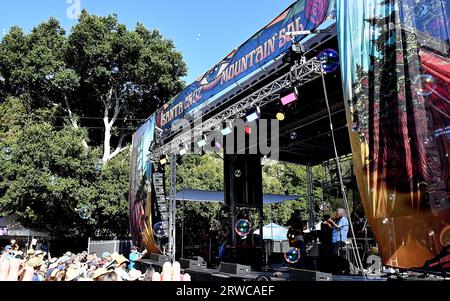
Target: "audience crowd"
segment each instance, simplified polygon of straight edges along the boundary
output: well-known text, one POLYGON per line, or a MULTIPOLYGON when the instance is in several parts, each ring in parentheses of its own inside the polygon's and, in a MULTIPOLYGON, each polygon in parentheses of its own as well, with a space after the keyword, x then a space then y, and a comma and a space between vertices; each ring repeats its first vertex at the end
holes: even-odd
POLYGON ((11 245, 7 245, 1 253, 0 262, 0 281, 190 281, 190 275, 186 274, 181 274, 180 265, 177 261, 172 264, 168 262, 163 265, 161 273, 156 272, 153 268, 148 268, 144 273, 136 268, 136 263, 145 253, 139 253, 136 247, 131 247, 129 258, 117 253, 111 253, 105 252, 100 254, 84 252, 76 254, 69 252, 60 257, 52 257, 44 251, 30 249, 26 252, 20 251, 15 241, 11 241, 11 245))

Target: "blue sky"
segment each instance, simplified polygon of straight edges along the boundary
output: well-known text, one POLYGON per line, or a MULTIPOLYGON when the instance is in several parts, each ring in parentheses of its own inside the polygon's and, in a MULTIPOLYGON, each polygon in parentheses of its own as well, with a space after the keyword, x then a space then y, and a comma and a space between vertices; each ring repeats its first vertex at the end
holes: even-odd
POLYGON ((27 32, 36 25, 52 16, 57 17, 65 28, 69 30, 76 20, 70 18, 74 1, 80 1, 81 8, 98 15, 117 14, 120 21, 133 29, 137 22, 141 22, 148 28, 155 28, 160 30, 164 36, 173 40, 176 46, 183 54, 189 69, 188 75, 185 79, 188 85, 192 82, 201 74, 221 60, 232 50, 241 44, 269 22, 291 4, 295 0, 231 0, 225 1, 211 0, 69 0, 3 0, 1 4, 0 17, 0 38, 4 35, 12 25, 18 25, 27 32))

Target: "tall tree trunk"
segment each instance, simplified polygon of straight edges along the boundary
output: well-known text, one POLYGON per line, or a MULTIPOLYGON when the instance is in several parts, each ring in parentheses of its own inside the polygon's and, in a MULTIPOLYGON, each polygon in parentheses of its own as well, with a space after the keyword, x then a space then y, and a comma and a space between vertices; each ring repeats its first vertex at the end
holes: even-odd
MULTIPOLYGON (((69 116, 69 119, 72 125, 75 129, 79 129, 78 121, 76 119, 72 112, 70 104, 68 100, 67 96, 64 96, 64 99, 66 110, 69 116)), ((85 139, 82 139, 82 143, 84 148, 85 148, 87 151, 89 147, 85 139)))
POLYGON ((108 100, 103 104, 105 105, 104 112, 104 116, 103 120, 105 129, 104 140, 104 151, 102 161, 104 165, 109 161, 124 151, 128 149, 128 147, 122 147, 123 141, 127 134, 122 133, 119 139, 117 146, 111 154, 111 138, 112 136, 111 131, 121 111, 122 111, 121 100, 117 92, 111 89, 108 96, 108 100), (109 110, 112 98, 114 92, 115 97, 115 101, 114 112, 113 116, 111 120, 109 118, 109 110))

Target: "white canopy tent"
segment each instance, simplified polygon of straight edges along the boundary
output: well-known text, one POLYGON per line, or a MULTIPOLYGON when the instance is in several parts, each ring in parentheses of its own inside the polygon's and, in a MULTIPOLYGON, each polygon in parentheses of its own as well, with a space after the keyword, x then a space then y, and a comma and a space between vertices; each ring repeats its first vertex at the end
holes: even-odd
POLYGON ((0 219, 0 238, 19 237, 26 237, 28 238, 32 237, 50 239, 51 235, 44 231, 40 231, 24 227, 19 221, 19 216, 15 214, 1 218, 0 219))

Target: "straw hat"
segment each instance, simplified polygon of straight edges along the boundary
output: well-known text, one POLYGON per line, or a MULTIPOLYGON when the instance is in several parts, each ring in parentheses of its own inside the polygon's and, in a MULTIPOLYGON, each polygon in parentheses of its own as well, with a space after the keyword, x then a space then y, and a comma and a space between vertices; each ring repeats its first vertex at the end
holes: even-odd
POLYGON ((98 268, 100 269, 95 270, 94 275, 90 278, 94 279, 98 279, 97 278, 108 273, 109 271, 107 269, 103 268, 98 268))
POLYGON ((138 281, 136 280, 142 281, 144 278, 144 276, 141 271, 135 269, 131 269, 129 273, 129 281, 138 281))
POLYGON ((66 281, 72 281, 76 279, 79 275, 79 274, 78 270, 77 270, 70 268, 69 268, 66 273, 65 280, 66 281))
POLYGON ((55 278, 60 270, 59 269, 55 269, 51 272, 50 276, 51 278, 55 278))
POLYGON ((110 255, 113 261, 114 260, 115 260, 121 256, 119 253, 115 252, 110 255))
POLYGON ((33 268, 39 267, 40 266, 44 264, 44 263, 41 258, 38 257, 34 257, 32 258, 27 262, 28 266, 32 267, 33 268))
POLYGON ((119 256, 115 258, 115 262, 120 266, 122 264, 126 262, 129 262, 129 260, 123 256, 121 255, 119 255, 119 256))

